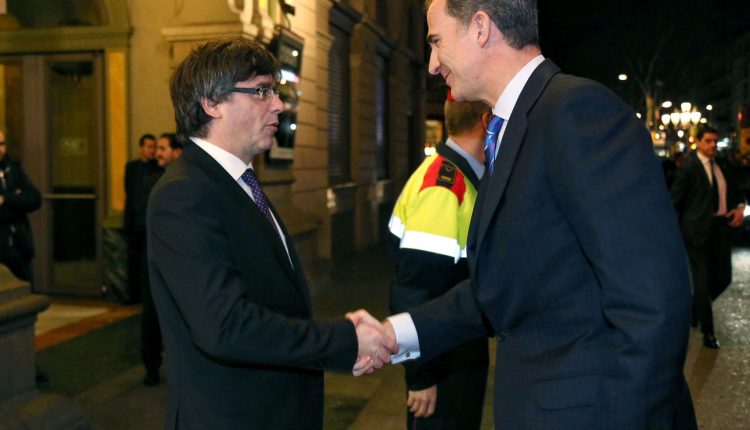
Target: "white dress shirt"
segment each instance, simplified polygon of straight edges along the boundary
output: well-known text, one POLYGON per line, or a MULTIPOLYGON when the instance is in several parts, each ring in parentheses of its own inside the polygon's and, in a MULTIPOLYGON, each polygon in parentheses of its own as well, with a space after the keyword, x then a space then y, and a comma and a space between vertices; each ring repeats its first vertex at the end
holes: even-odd
MULTIPOLYGON (((495 154, 497 158, 504 133, 510 119, 511 114, 522 91, 531 75, 544 60, 544 56, 538 55, 521 68, 508 84, 493 108, 493 114, 505 120, 499 134, 495 154)), ((421 356, 417 331, 411 316, 407 313, 401 313, 387 318, 394 330, 399 347, 399 351, 391 357, 393 364, 408 360, 415 359, 421 356)))
POLYGON ((722 172, 716 163, 715 158, 713 165, 713 176, 711 173, 711 159, 705 156, 698 151, 696 153, 703 166, 709 181, 709 185, 713 187, 712 179, 716 180, 717 184, 719 199, 719 206, 715 214, 717 216, 725 215, 727 213, 726 190, 726 182, 722 172))

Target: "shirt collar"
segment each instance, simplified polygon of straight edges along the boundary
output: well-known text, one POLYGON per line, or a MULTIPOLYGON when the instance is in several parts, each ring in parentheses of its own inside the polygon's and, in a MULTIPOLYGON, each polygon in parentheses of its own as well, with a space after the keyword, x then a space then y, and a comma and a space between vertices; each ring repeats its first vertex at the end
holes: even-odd
POLYGON ((233 179, 237 181, 248 168, 253 168, 252 163, 246 164, 239 158, 218 146, 198 137, 189 137, 193 142, 206 152, 228 172, 233 179))
POLYGON ((698 151, 696 151, 696 154, 703 165, 704 163, 704 165, 710 162, 711 160, 698 151))
POLYGON ((481 179, 485 170, 485 166, 460 146, 449 136, 446 140, 446 145, 452 149, 456 152, 467 161, 477 177, 481 179))
POLYGON ((537 55, 522 68, 517 73, 509 83, 501 95, 493 109, 493 114, 507 120, 509 119, 515 105, 524 87, 532 74, 536 69, 545 59, 542 55, 537 55))

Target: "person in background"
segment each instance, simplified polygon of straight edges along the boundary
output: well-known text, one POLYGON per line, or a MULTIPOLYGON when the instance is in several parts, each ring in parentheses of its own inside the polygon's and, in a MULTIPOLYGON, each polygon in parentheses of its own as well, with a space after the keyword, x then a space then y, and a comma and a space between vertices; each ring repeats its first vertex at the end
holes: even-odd
POLYGON ((731 167, 717 158, 718 130, 704 125, 697 133, 697 150, 689 155, 677 170, 671 188, 671 198, 679 220, 683 238, 689 257, 693 280, 693 318, 695 323, 700 323, 704 347, 717 349, 721 346, 715 335, 712 306, 712 301, 720 295, 732 281, 730 230, 741 226, 744 218, 745 201, 739 189, 731 167))
MULTIPOLYGON (((390 312, 397 313, 442 295, 452 287, 470 276, 466 256, 466 241, 480 180, 484 173, 483 143, 487 121, 491 113, 490 107, 482 102, 455 102, 449 94, 444 109, 448 139, 436 147, 436 154, 427 158, 408 180, 395 206, 389 225, 396 247, 396 273, 391 287, 390 312)), ((488 339, 475 339, 428 362, 405 362, 407 397, 407 429, 480 429, 488 366, 488 339)))
POLYGON ((146 188, 144 184, 149 175, 157 171, 159 167, 155 158, 156 146, 156 137, 151 134, 143 134, 139 140, 139 159, 129 161, 125 168, 125 205, 123 229, 128 245, 128 260, 127 264, 128 286, 128 293, 124 300, 128 304, 140 303, 141 284, 146 272, 145 240, 146 236, 145 222, 148 194, 144 192, 146 188))
MULTIPOLYGON (((146 372, 143 382, 145 386, 157 386, 161 380, 159 370, 162 363, 162 353, 163 345, 158 317, 151 292, 147 269, 141 280, 142 319, 141 330, 141 356, 146 372)), ((165 169, 182 154, 182 145, 175 133, 164 133, 157 139, 156 152, 156 160, 160 168, 149 175, 144 182, 143 194, 148 196, 156 183, 164 173, 165 169)))
MULTIPOLYGON (((19 279, 30 282, 31 291, 35 291, 31 261, 35 254, 32 234, 27 215, 39 209, 42 203, 41 194, 31 181, 21 167, 7 155, 6 133, 0 129, 0 263, 6 265, 11 272, 19 279)), ((45 386, 49 384, 49 375, 37 366, 36 371, 36 386, 45 386)))

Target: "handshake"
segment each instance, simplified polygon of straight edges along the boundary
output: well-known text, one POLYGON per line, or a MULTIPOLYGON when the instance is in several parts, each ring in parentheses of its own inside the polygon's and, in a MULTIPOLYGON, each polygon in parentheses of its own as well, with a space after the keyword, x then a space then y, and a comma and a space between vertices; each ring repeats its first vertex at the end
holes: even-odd
POLYGON ((399 347, 396 341, 396 335, 389 321, 387 320, 381 322, 364 310, 358 310, 358 311, 347 313, 346 317, 354 324, 358 341, 358 355, 352 371, 354 376, 359 376, 371 373, 376 369, 382 368, 384 364, 391 362, 391 355, 398 353, 399 347))

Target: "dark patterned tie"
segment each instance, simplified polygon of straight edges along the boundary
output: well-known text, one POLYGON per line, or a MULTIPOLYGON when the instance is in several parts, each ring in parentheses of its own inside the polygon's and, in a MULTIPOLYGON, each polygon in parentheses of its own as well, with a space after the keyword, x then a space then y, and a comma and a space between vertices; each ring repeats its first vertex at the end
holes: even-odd
POLYGON ((256 175, 253 169, 249 168, 242 174, 241 178, 250 188, 255 202, 257 206, 276 231, 276 226, 271 214, 268 203, 268 201, 263 191, 256 175))
POLYGON ((502 127, 504 120, 500 116, 493 115, 487 127, 484 146, 486 160, 486 164, 488 167, 490 175, 492 174, 494 167, 498 135, 502 127))
POLYGON ((712 159, 709 161, 710 165, 710 177, 712 188, 712 194, 711 194, 713 210, 715 214, 719 209, 719 196, 718 185, 714 171, 715 161, 712 159))

